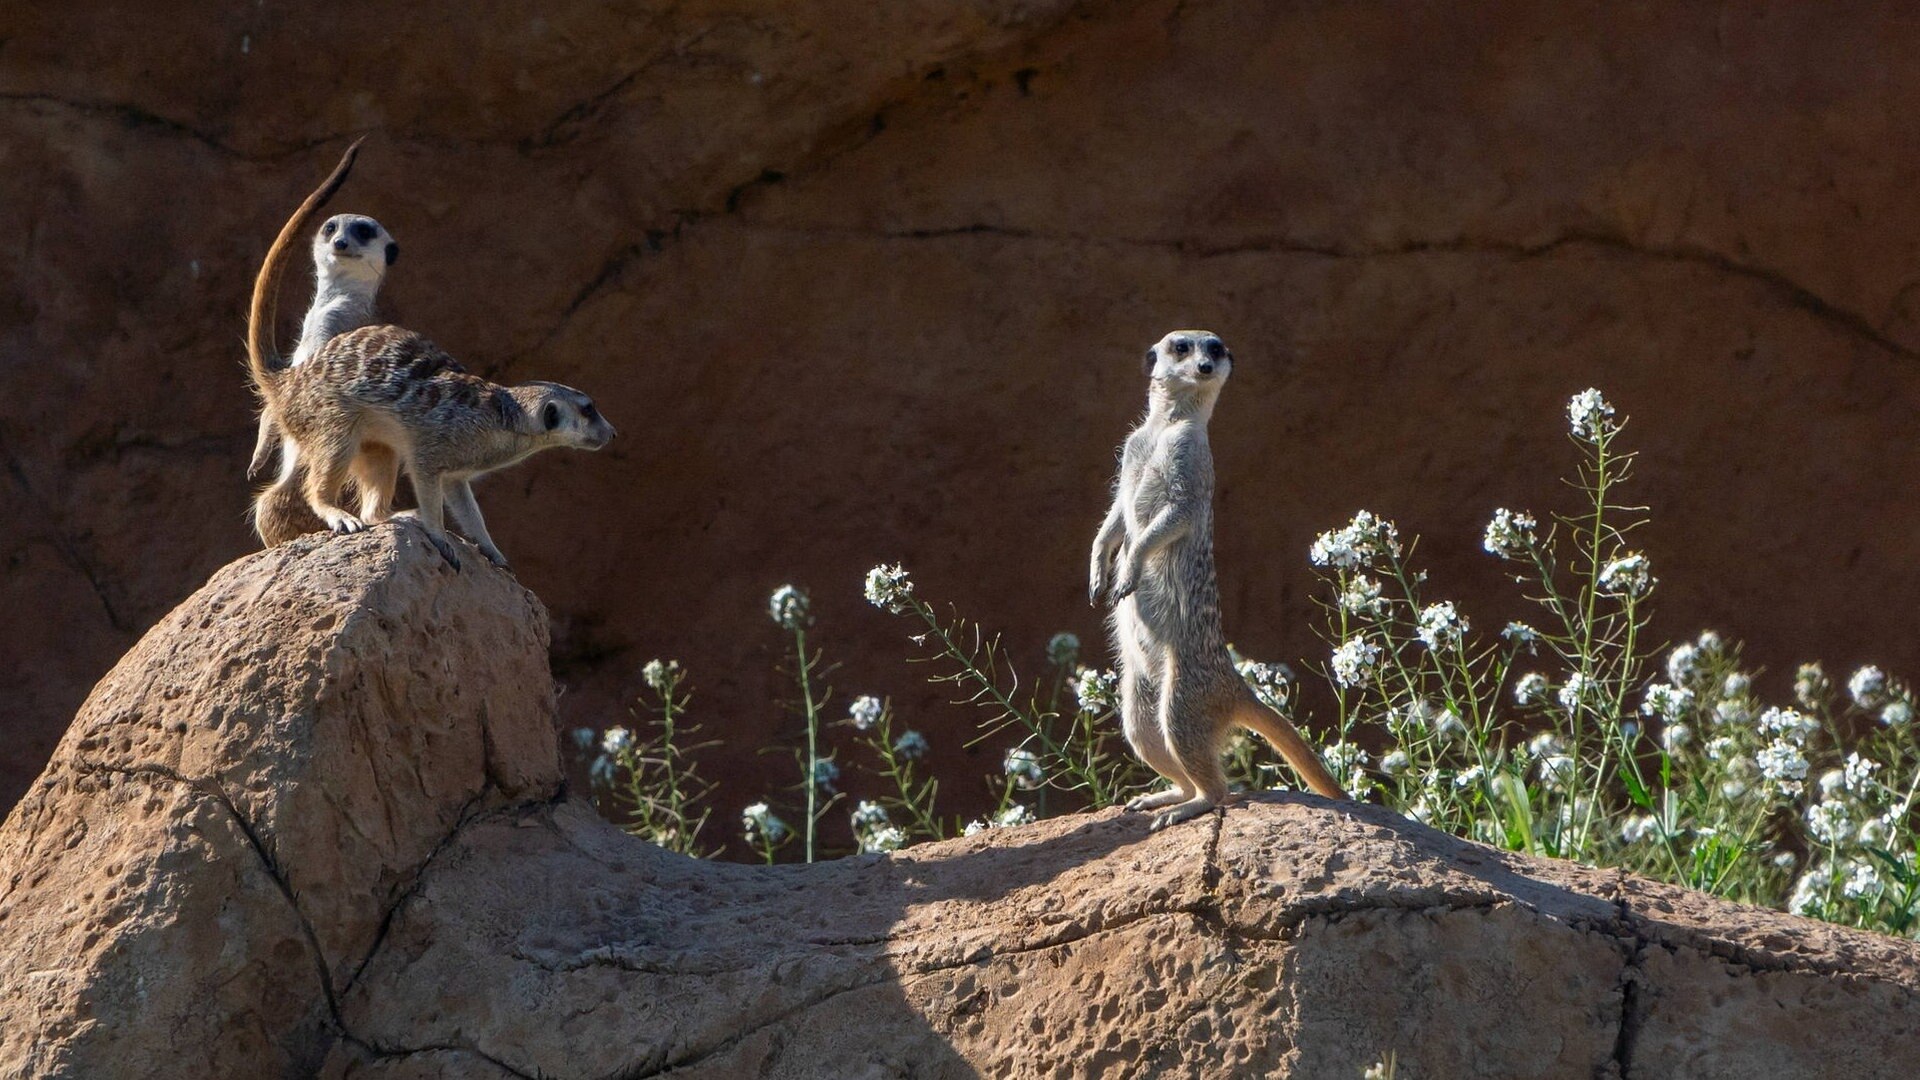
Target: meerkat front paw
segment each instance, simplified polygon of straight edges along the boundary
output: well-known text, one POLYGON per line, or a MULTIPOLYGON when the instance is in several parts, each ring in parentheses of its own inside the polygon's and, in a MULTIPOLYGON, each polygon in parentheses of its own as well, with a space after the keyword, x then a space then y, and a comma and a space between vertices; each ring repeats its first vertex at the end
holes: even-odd
POLYGON ((1108 585, 1106 563, 1097 553, 1091 564, 1089 575, 1089 603, 1093 606, 1098 606, 1102 595, 1106 590, 1108 585))
POLYGON ((1112 601, 1116 604, 1133 594, 1137 586, 1139 573, 1130 563, 1122 568, 1114 581, 1110 596, 1112 601))
POLYGON ((364 531, 366 526, 362 520, 354 516, 340 511, 330 510, 324 514, 324 520, 330 530, 340 534, 349 534, 364 531))
POLYGON ((1204 797, 1199 797, 1180 804, 1162 812, 1154 818, 1149 831, 1158 831, 1183 822, 1205 815, 1215 808, 1215 804, 1204 797))
POLYGON ((484 557, 495 566, 505 570, 509 567, 508 560, 498 548, 490 544, 482 544, 479 549, 484 557))
POLYGON ((428 540, 453 570, 458 571, 461 567, 461 561, 450 540, 443 535, 439 535, 428 530, 428 540))

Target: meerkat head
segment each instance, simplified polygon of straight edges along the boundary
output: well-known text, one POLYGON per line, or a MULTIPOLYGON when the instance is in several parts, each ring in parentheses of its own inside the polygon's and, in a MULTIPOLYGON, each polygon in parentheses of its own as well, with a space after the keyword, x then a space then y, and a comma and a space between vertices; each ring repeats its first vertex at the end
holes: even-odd
POLYGON ((1156 384, 1175 394, 1195 394, 1210 399, 1217 395, 1232 369, 1232 355, 1218 336, 1206 330, 1183 330, 1170 333, 1146 352, 1142 369, 1156 384))
POLYGON ((379 222, 369 217, 352 214, 339 214, 326 220, 317 232, 313 242, 313 256, 317 275, 322 278, 349 278, 378 283, 398 257, 399 246, 379 222))
POLYGON ((531 434, 545 446, 598 450, 606 446, 615 436, 615 429, 599 412, 589 396, 570 387, 550 382, 536 382, 513 387, 512 394, 520 403, 531 423, 531 434))

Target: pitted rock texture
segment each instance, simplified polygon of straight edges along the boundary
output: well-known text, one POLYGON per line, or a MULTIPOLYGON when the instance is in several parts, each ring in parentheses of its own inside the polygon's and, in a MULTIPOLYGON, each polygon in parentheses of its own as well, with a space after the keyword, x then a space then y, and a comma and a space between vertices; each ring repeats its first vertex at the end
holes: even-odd
POLYGON ((1737 906, 1612 872, 1506 856, 1369 808, 1272 795, 1155 835, 1142 816, 1111 811, 806 867, 733 865, 676 857, 619 832, 562 791, 542 606, 508 576, 480 563, 452 572, 411 527, 386 526, 353 538, 304 540, 230 565, 170 615, 98 686, 40 779, 0 831, 0 1077, 316 1076, 346 1078, 1353 1076, 1391 1050, 1405 1077, 1910 1077, 1920 1048, 1920 946, 1737 906))
MULTIPOLYGON (((1920 26, 1906 5, 1519 3, 950 0, 683 0, 616 9, 583 2, 80 5, 11 0, 0 17, 0 521, 0 806, 36 776, 86 691, 139 634, 218 567, 250 551, 243 472, 253 432, 238 348, 250 279, 270 238, 355 132, 373 136, 336 208, 373 213, 402 243, 387 310, 492 378, 564 380, 592 392, 623 434, 604 455, 548 454, 480 486, 492 533, 555 613, 554 657, 568 725, 618 722, 653 656, 687 664, 701 715, 746 746, 791 738, 765 596, 788 580, 811 588, 843 690, 887 695, 930 736, 947 791, 973 798, 998 755, 962 751, 972 720, 901 664, 903 626, 858 599, 859 576, 877 561, 905 560, 931 594, 1001 630, 1029 676, 1050 633, 1074 629, 1097 656, 1102 630, 1082 598, 1085 558, 1122 434, 1144 400, 1135 358, 1169 328, 1221 331, 1241 360, 1214 424, 1225 625, 1246 654, 1276 661, 1319 657, 1305 554, 1312 537, 1366 506, 1425 536, 1435 587, 1490 629, 1526 612, 1477 536, 1495 506, 1564 510, 1564 401, 1597 384, 1634 420, 1626 441, 1645 451, 1629 500, 1650 504, 1663 638, 1712 627, 1746 638, 1778 689, 1802 659, 1920 673, 1908 539, 1920 531, 1912 416, 1920 388, 1920 127, 1920 26)), ((779 756, 723 753, 707 763, 734 811, 782 779, 779 756)))

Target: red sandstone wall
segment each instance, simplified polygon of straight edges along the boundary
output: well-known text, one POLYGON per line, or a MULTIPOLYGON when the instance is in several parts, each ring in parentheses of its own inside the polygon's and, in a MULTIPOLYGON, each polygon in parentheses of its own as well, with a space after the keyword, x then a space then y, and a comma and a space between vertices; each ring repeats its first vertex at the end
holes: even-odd
POLYGON ((597 5, 488 3, 429 12, 368 3, 82 10, 36 1, 0 11, 0 540, 0 806, 18 797, 89 687, 144 628, 252 543, 243 520, 251 404, 238 364, 246 289, 266 242, 353 132, 373 135, 339 207, 377 215, 403 244, 388 309, 494 379, 557 378, 591 391, 623 433, 606 455, 546 455, 480 489, 495 537, 555 615, 555 664, 571 723, 614 720, 649 656, 688 663, 733 807, 784 781, 787 759, 754 750, 791 733, 764 596, 786 580, 812 587, 841 691, 890 694, 935 740, 950 789, 971 797, 998 754, 959 751, 971 719, 916 683, 901 625, 859 600, 859 576, 877 560, 905 560, 929 593, 999 626, 1030 663, 1057 628, 1100 640, 1083 598, 1084 556, 1117 443, 1143 397, 1134 358, 1167 328, 1202 325, 1223 333, 1242 360, 1215 423, 1223 587, 1231 636, 1264 658, 1314 657, 1305 551, 1312 534, 1366 505, 1423 534, 1437 585, 1487 625, 1514 613, 1477 530, 1495 504, 1549 506, 1569 457, 1561 437, 1565 397, 1597 383, 1633 418, 1667 633, 1713 625, 1743 637, 1775 672, 1811 655, 1916 672, 1912 413, 1920 335, 1916 271, 1920 27, 1896 3, 1627 11, 1614 4, 1452 4, 926 3, 668 3, 618 16, 597 5))

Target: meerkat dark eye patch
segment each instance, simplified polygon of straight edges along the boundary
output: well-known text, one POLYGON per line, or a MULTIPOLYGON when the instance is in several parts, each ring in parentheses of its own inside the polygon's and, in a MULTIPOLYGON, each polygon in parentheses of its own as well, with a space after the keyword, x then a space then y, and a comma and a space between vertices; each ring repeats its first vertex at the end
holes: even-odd
POLYGON ((1218 361, 1226 355, 1226 350, 1224 344, 1216 338, 1206 340, 1203 346, 1204 353, 1211 360, 1218 361))
POLYGON ((366 222, 357 222, 349 227, 349 234, 353 241, 360 244, 365 244, 371 242, 376 234, 373 226, 366 222))
POLYGON ((389 242, 385 247, 385 262, 387 266, 392 266, 397 260, 399 253, 399 247, 397 243, 389 242))
POLYGON ((542 411, 543 424, 546 430, 551 431, 557 428, 561 421, 561 412, 557 403, 547 402, 542 411))
POLYGON ((1174 340, 1172 346, 1172 350, 1175 356, 1184 357, 1190 353, 1192 348, 1192 343, 1188 340, 1183 338, 1174 340))

